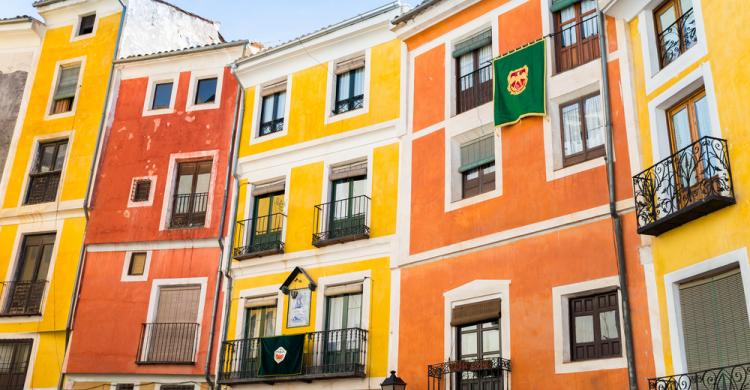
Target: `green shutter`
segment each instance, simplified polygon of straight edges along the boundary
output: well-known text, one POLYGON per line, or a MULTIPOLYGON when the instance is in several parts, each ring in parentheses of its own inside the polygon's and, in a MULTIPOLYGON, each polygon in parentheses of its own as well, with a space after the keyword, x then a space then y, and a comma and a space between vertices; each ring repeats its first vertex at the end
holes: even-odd
POLYGON ((61 68, 59 75, 58 82, 53 99, 56 100, 75 97, 79 76, 80 66, 74 66, 76 67, 61 68))
POLYGON ((461 146, 461 164, 458 170, 462 173, 494 161, 494 136, 492 133, 475 140, 461 146))
POLYGON ((467 39, 456 44, 452 55, 457 58, 464 54, 468 53, 476 49, 492 44, 492 30, 488 29, 477 34, 467 39))
POLYGON ((552 3, 550 7, 550 11, 553 12, 557 12, 561 10, 577 3, 581 2, 583 0, 552 0, 552 3))

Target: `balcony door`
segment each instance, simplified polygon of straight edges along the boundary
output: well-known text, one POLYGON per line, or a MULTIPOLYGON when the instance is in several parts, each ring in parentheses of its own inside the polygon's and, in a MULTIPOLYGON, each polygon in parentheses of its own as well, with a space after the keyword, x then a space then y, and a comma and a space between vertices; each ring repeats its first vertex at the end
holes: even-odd
MULTIPOLYGON (((327 297, 326 337, 325 360, 324 366, 327 372, 351 372, 355 370, 355 365, 362 364, 360 353, 363 347, 361 343, 361 336, 357 329, 361 328, 362 293, 358 292, 327 297)), ((361 289, 361 284, 354 286, 361 289)))
POLYGON ((201 286, 197 285, 185 285, 181 286, 165 286, 159 287, 158 303, 153 323, 146 325, 150 327, 148 346, 148 362, 192 362, 194 358, 195 344, 197 339, 198 323, 198 312, 201 286))
POLYGON ((710 121, 705 90, 701 89, 680 102, 668 110, 668 125, 671 151, 674 157, 675 181, 678 193, 677 199, 680 207, 693 202, 704 197, 705 188, 696 185, 703 180, 709 164, 715 163, 717 159, 711 159, 706 155, 710 152, 707 147, 698 143, 699 139, 710 134, 710 121))
POLYGON ((22 249, 18 265, 16 269, 14 280, 6 284, 4 301, 3 314, 10 315, 24 315, 39 314, 40 310, 53 250, 55 238, 55 234, 43 234, 41 235, 33 235, 24 237, 22 249))
POLYGON ((275 305, 264 306, 251 307, 245 308, 245 318, 243 334, 244 339, 241 343, 241 351, 242 355, 241 364, 241 371, 250 375, 256 375, 259 366, 260 343, 259 338, 275 336, 276 312, 277 310, 275 305))
POLYGON ((332 202, 329 214, 329 224, 330 238, 346 236, 361 233, 357 230, 365 226, 366 222, 365 220, 367 203, 364 198, 365 192, 366 176, 355 176, 334 180, 332 184, 332 192, 331 196, 332 202))
POLYGON ((502 389, 502 377, 495 367, 499 367, 500 351, 500 330, 499 319, 470 325, 465 325, 457 327, 458 353, 459 360, 463 362, 475 362, 475 369, 461 372, 456 376, 457 388, 463 390, 502 389))
POLYGON ((284 191, 261 195, 255 197, 253 212, 253 221, 249 239, 251 252, 258 252, 276 248, 281 240, 281 235, 283 227, 284 191))
POLYGON ((173 203, 173 209, 171 223, 171 227, 188 227, 203 226, 205 222, 206 212, 207 211, 212 161, 195 161, 191 162, 183 162, 178 164, 178 175, 173 203))

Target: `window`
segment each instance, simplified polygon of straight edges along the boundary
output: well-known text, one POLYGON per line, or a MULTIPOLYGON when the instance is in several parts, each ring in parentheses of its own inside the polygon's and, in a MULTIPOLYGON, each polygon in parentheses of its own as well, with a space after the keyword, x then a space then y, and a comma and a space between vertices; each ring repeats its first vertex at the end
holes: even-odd
POLYGON ((555 43, 557 72, 563 72, 596 59, 600 57, 599 42, 598 20, 596 8, 596 0, 583 0, 567 6, 571 1, 559 0, 554 0, 551 9, 554 13, 555 27, 556 31, 553 35, 555 43))
POLYGON ((569 304, 570 321, 571 359, 576 361, 616 357, 621 356, 618 295, 617 290, 604 293, 570 299, 569 304))
MULTIPOLYGON (((454 307, 451 313, 451 326, 455 328, 456 332, 457 350, 456 355, 459 361, 483 361, 500 360, 500 326, 499 321, 501 304, 500 299, 491 299, 484 301, 466 304, 454 307)), ((502 378, 498 370, 487 370, 487 372, 467 371, 456 377, 460 384, 457 388, 475 388, 479 389, 490 388, 502 388, 501 383, 502 378)), ((496 361, 493 367, 499 367, 496 361)))
POLYGON ((187 384, 189 385, 162 385, 160 386, 160 390, 194 390, 195 386, 191 384, 187 384))
POLYGON ((152 181, 149 179, 140 179, 134 181, 131 197, 131 202, 145 202, 150 199, 151 187, 152 181))
POLYGON ((258 298, 246 301, 244 336, 245 339, 268 337, 275 335, 276 315, 277 308, 276 305, 276 297, 269 297, 267 298, 258 298))
POLYGON ((701 88, 700 90, 692 94, 669 109, 667 114, 670 144, 673 154, 695 142, 699 139, 710 134, 710 121, 705 90, 701 88))
POLYGON ((94 27, 96 19, 96 14, 90 14, 92 15, 81 16, 78 29, 78 36, 90 34, 94 31, 94 27))
POLYGON ((0 340, 0 388, 7 390, 24 390, 33 341, 29 339, 20 339, 16 340, 0 340))
POLYGON ((750 361, 750 328, 741 271, 738 267, 718 274, 679 284, 680 312, 688 373, 746 363, 750 361))
POLYGON ((462 177, 462 198, 467 198, 491 191, 495 189, 495 168, 494 145, 494 134, 491 133, 464 144, 461 147, 461 164, 458 170, 462 177))
POLYGON ((470 38, 456 44, 453 54, 456 62, 457 92, 457 114, 479 106, 492 100, 492 69, 491 65, 492 55, 492 30, 487 30, 470 38))
POLYGON ((284 121, 286 97, 286 81, 273 86, 264 88, 261 106, 261 111, 259 136, 263 136, 282 131, 284 127, 284 121))
POLYGON ((343 113, 364 107, 364 88, 365 58, 363 55, 349 60, 340 62, 336 66, 335 91, 335 98, 333 114, 339 114, 343 113))
POLYGON ((154 87, 153 98, 151 106, 151 110, 166 109, 171 107, 172 92, 173 86, 173 82, 165 82, 163 83, 157 83, 154 87))
POLYGON ((660 63, 663 68, 697 43, 696 24, 693 9, 693 0, 667 0, 657 7, 654 12, 657 40, 659 51, 660 63))
POLYGON ((331 201, 332 201, 329 224, 331 238, 349 235, 354 233, 358 227, 366 225, 365 221, 367 202, 365 202, 366 170, 367 162, 364 161, 333 168, 331 173, 332 183, 331 201))
POLYGON ((141 276, 144 274, 147 257, 147 252, 135 252, 131 254, 130 259, 128 270, 128 276, 141 276))
POLYGON ((605 155, 604 147, 605 135, 600 96, 598 92, 596 94, 583 97, 560 105, 560 110, 562 143, 563 147, 563 165, 568 166, 605 155))
POLYGON ((80 64, 73 65, 69 65, 61 66, 59 70, 58 77, 53 97, 53 101, 50 114, 59 114, 72 111, 76 95, 78 85, 80 69, 80 64))
POLYGON ((281 240, 284 218, 283 214, 284 210, 284 190, 255 196, 253 212, 253 222, 250 234, 250 250, 259 252, 278 248, 281 240))
POLYGON ((29 176, 29 182, 25 202, 26 205, 52 202, 56 200, 68 143, 67 139, 49 142, 40 143, 32 170, 29 176))
POLYGON ((18 262, 14 274, 14 280, 5 283, 4 300, 1 314, 6 316, 21 315, 37 315, 41 313, 41 305, 45 289, 55 241, 55 233, 24 236, 18 262))
POLYGON ((337 370, 337 365, 339 366, 361 361, 359 355, 364 346, 357 330, 361 328, 362 294, 362 282, 350 285, 340 286, 339 292, 336 287, 326 288, 326 333, 325 366, 332 371, 337 370))
POLYGON ((178 164, 178 175, 173 202, 171 222, 171 227, 195 227, 204 225, 208 203, 210 181, 212 165, 212 161, 203 161, 183 162, 178 164))
POLYGON ((207 78, 198 80, 196 89, 196 93, 194 103, 196 105, 207 104, 216 102, 217 78, 215 77, 211 78, 207 78))
POLYGON ((115 390, 134 390, 134 384, 117 384, 115 390))
POLYGON ((194 361, 199 326, 197 322, 201 291, 201 285, 159 286, 157 306, 152 323, 144 324, 143 340, 142 344, 143 348, 140 361, 152 363, 188 363, 194 361))

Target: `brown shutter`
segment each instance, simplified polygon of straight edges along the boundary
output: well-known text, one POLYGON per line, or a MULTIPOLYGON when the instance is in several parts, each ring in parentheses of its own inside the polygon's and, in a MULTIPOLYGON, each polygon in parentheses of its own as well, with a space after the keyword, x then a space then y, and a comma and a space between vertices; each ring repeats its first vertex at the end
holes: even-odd
POLYGON ((354 283, 334 286, 326 287, 324 294, 326 296, 334 296, 341 295, 363 293, 363 285, 362 281, 357 283, 354 283))
POLYGON ((170 286, 160 287, 158 306, 154 323, 193 323, 197 322, 200 291, 200 285, 190 285, 188 286, 170 286))
POLYGON ((451 318, 451 326, 460 326, 485 321, 498 320, 500 316, 500 299, 493 299, 490 300, 474 303, 458 306, 453 308, 451 318))
POLYGON ((280 92, 286 91, 287 87, 287 83, 285 79, 277 82, 266 85, 262 87, 261 94, 263 96, 268 96, 280 92))
POLYGON ((277 307, 277 296, 263 296, 265 297, 249 298, 245 298, 245 308, 271 307, 277 307))
POLYGON ((361 68, 365 66, 365 56, 361 55, 354 58, 349 59, 338 62, 336 65, 335 73, 340 74, 345 73, 351 70, 361 68))
POLYGON ((272 182, 256 185, 253 186, 252 195, 255 197, 272 193, 279 192, 283 192, 285 189, 285 178, 281 178, 272 182))
POLYGON ((367 159, 363 160, 360 160, 338 165, 331 168, 329 180, 336 180, 360 176, 367 176, 367 159))

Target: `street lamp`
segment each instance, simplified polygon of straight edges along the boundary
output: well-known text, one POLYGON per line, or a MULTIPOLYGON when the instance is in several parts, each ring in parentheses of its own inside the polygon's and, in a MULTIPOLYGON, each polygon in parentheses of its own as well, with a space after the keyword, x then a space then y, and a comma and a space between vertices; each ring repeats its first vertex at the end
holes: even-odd
POLYGON ((405 390, 406 384, 402 379, 396 376, 396 371, 391 371, 390 373, 391 375, 383 381, 380 385, 383 390, 405 390))

